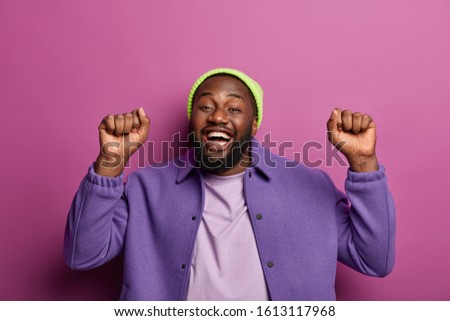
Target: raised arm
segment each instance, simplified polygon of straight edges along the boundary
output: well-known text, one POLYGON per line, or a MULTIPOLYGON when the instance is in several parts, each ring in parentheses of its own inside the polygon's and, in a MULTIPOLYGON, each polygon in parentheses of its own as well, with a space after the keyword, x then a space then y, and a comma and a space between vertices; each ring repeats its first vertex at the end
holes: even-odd
POLYGON ((347 265, 365 274, 375 276, 386 276, 392 269, 394 264, 395 250, 395 209, 393 199, 389 191, 383 165, 379 167, 375 151, 376 137, 376 126, 371 116, 347 110, 334 109, 327 124, 329 141, 338 148, 346 157, 349 163, 350 167, 345 185, 347 196, 336 190, 336 210, 338 229, 338 259, 347 265))
MULTIPOLYGON (((94 165, 90 167, 88 173, 83 179, 71 205, 67 222, 64 243, 64 258, 69 267, 73 269, 87 269, 96 267, 110 260, 118 254, 122 248, 127 224, 128 212, 127 193, 122 180, 124 167, 133 153, 147 140, 150 122, 143 109, 139 108, 130 113, 106 116, 99 126, 100 152, 94 165)), ((130 180, 127 185, 131 184, 130 180)))

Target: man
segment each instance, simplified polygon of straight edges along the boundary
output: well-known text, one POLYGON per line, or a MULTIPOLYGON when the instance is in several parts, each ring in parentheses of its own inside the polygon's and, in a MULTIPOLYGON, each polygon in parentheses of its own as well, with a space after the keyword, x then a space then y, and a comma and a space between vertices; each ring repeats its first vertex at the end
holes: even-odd
POLYGON ((375 124, 369 115, 334 109, 327 124, 331 143, 340 148, 350 165, 346 182, 346 195, 336 189, 330 178, 321 170, 308 168, 272 154, 266 150, 253 138, 262 120, 262 89, 255 81, 240 71, 222 68, 208 71, 196 81, 190 92, 188 104, 192 148, 180 158, 161 166, 150 166, 130 174, 126 185, 122 183, 123 168, 133 153, 147 138, 150 122, 142 108, 122 115, 111 115, 104 118, 99 127, 101 152, 81 184, 72 204, 67 224, 64 251, 66 263, 73 269, 89 269, 103 264, 124 250, 124 276, 121 300, 335 300, 336 259, 365 274, 373 276, 384 276, 392 271, 394 260, 395 214, 383 167, 378 165, 375 152, 376 130, 375 124))

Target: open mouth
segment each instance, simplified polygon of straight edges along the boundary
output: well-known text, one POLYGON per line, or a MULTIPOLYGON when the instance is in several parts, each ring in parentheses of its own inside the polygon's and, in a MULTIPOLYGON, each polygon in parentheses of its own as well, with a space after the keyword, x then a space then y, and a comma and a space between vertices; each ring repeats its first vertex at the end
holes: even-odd
POLYGON ((204 138, 205 144, 208 150, 214 152, 220 152, 226 149, 233 140, 233 136, 232 133, 227 130, 217 129, 210 129, 205 131, 204 138))

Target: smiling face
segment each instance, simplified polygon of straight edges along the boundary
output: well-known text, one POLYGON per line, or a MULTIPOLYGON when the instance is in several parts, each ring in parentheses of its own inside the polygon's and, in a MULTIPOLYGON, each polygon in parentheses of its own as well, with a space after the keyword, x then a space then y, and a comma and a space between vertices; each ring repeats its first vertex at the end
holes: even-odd
POLYGON ((203 169, 219 175, 231 175, 243 171, 249 164, 249 155, 247 150, 251 137, 255 135, 257 130, 255 104, 252 94, 245 84, 233 76, 225 75, 216 75, 205 80, 195 93, 190 123, 191 140, 196 150, 197 158, 201 163, 203 169))

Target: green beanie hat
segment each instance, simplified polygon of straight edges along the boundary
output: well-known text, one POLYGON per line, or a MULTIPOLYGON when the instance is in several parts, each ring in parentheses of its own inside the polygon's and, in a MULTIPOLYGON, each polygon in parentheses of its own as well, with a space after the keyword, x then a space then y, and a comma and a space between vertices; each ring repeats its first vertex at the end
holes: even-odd
POLYGON ((199 86, 208 78, 214 75, 221 74, 226 74, 234 76, 241 80, 249 89, 251 93, 252 93, 256 103, 257 117, 257 127, 259 127, 261 123, 263 114, 263 91, 260 85, 254 80, 239 70, 227 68, 218 68, 209 71, 200 76, 195 82, 190 91, 188 98, 187 106, 187 110, 188 118, 190 119, 192 111, 192 107, 194 95, 199 86))

